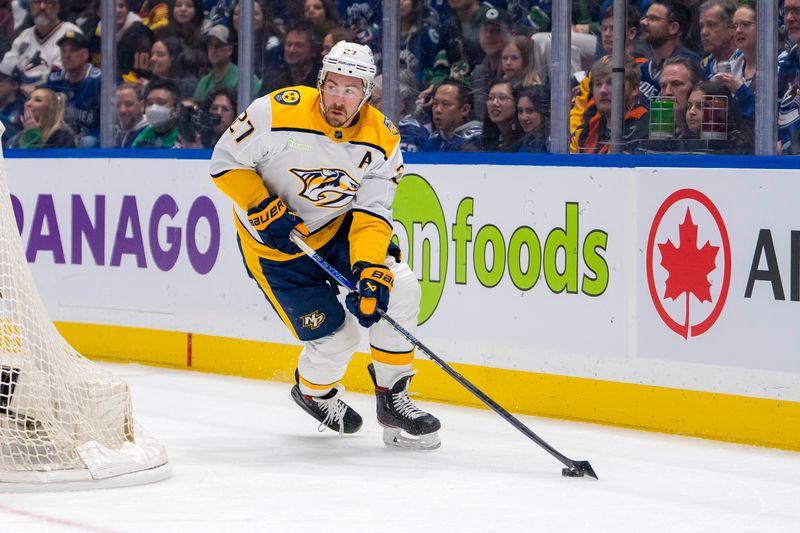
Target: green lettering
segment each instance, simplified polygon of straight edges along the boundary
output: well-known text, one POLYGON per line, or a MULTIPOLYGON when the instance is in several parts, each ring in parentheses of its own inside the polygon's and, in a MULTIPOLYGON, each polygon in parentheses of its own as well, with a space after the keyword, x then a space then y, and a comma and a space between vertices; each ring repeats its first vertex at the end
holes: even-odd
POLYGON ((569 293, 577 293, 578 273, 578 204, 571 202, 566 204, 566 219, 565 228, 554 228, 548 236, 545 243, 543 264, 545 279, 550 289, 555 293, 560 293, 565 290, 569 293), (564 252, 563 271, 559 271, 557 254, 561 248, 564 252))
POLYGON ((509 242, 508 251, 508 268, 509 274, 514 285, 519 289, 525 291, 531 289, 535 285, 538 280, 541 267, 541 255, 540 242, 538 236, 532 228, 523 226, 516 229, 509 242), (522 255, 521 250, 524 245, 527 249, 528 261, 524 271, 521 264, 522 255))
POLYGON ((472 242, 472 226, 467 223, 468 219, 472 216, 473 212, 474 202, 474 198, 464 198, 459 204, 456 215, 456 220, 452 227, 452 239, 455 244, 455 284, 467 284, 467 242, 472 242))
POLYGON ((486 287, 495 287, 501 280, 505 270, 505 245, 503 236, 498 227, 492 225, 488 225, 481 228, 477 233, 474 245, 473 256, 474 269, 479 282, 486 287), (486 263, 486 248, 490 242, 492 246, 492 251, 491 268, 488 268, 486 263))
POLYGON ((608 235, 606 232, 599 230, 593 230, 586 237, 583 244, 583 251, 584 261, 587 268, 595 277, 590 277, 584 273, 582 283, 582 292, 587 295, 592 296, 598 296, 604 293, 608 286, 609 276, 609 272, 608 265, 604 257, 599 254, 599 250, 606 250, 608 235))

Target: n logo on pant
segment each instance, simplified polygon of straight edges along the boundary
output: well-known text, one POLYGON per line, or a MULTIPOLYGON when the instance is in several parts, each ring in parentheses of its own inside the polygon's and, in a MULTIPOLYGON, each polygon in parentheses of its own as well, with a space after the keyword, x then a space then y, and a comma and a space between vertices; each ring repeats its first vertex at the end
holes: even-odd
POLYGON ((302 326, 303 328, 316 329, 322 325, 326 318, 325 314, 316 310, 311 313, 300 317, 302 326))

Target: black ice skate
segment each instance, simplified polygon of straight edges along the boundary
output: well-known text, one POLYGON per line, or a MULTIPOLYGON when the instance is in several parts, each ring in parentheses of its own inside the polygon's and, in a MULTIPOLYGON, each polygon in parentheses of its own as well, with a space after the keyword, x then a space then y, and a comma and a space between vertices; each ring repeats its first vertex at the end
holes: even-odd
POLYGON ((290 398, 314 418, 320 422, 319 431, 323 431, 327 427, 342 434, 349 434, 357 432, 362 427, 362 417, 354 410, 338 398, 345 390, 343 386, 338 384, 328 393, 320 398, 303 394, 297 384, 291 389, 290 398))
POLYGON ((369 364, 368 369, 375 387, 375 392, 377 400, 377 420, 384 428, 383 438, 386 445, 395 447, 421 449, 435 449, 440 447, 441 443, 438 432, 441 426, 440 422, 436 417, 417 408, 408 397, 408 384, 417 371, 406 372, 397 377, 390 387, 378 387, 376 380, 374 366, 369 364))

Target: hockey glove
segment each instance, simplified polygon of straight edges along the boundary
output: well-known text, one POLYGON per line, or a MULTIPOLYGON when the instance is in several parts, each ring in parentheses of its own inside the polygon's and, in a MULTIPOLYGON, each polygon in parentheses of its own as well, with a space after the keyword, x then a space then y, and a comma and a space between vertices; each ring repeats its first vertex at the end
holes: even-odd
POLYGON ((249 222, 256 230, 265 245, 287 254, 296 254, 302 252, 289 238, 293 229, 305 236, 309 236, 309 231, 301 218, 287 208, 283 201, 275 194, 263 200, 258 206, 249 209, 247 213, 249 222))
POLYGON ((357 286, 358 291, 348 294, 345 301, 347 308, 357 319, 361 326, 369 328, 380 320, 379 308, 385 312, 388 308, 390 292, 393 284, 393 276, 389 268, 383 265, 358 262, 354 267, 354 273, 360 277, 357 286))

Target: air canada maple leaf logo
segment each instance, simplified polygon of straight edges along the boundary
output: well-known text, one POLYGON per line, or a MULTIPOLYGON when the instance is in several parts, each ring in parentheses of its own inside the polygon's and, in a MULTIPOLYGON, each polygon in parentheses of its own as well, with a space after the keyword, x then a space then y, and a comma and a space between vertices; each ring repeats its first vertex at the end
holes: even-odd
POLYGON ((651 298, 660 317, 668 327, 686 339, 706 332, 718 318, 725 303, 730 282, 731 258, 729 239, 724 221, 716 207, 707 196, 693 189, 683 189, 672 194, 660 207, 654 218, 650 231, 647 248, 647 277, 651 298), (712 244, 707 238, 702 246, 698 246, 699 225, 694 222, 692 210, 703 215, 708 227, 706 233, 715 235, 718 244, 712 244), (665 220, 675 220, 675 209, 684 210, 683 221, 676 224, 665 220), (683 303, 670 309, 664 304, 666 300, 683 303), (717 283, 715 288, 710 278, 712 274, 717 283), (700 308, 699 313, 693 313, 693 306, 700 308), (673 237, 677 229, 677 238, 673 237))

